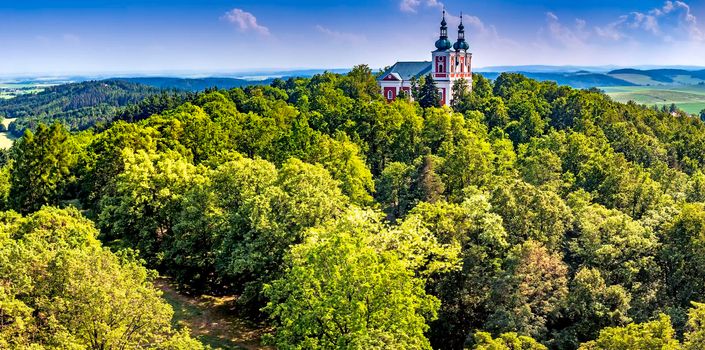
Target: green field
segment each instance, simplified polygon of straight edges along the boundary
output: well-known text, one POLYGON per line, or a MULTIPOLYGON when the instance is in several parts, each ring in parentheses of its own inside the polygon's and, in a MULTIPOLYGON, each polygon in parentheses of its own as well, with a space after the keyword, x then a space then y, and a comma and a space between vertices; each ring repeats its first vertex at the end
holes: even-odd
POLYGON ((655 105, 659 106, 675 104, 681 109, 690 114, 696 114, 705 108, 705 86, 701 85, 664 86, 635 86, 613 87, 604 87, 600 88, 616 101, 621 102, 633 101, 637 103, 650 106, 655 105))
POLYGON ((0 99, 10 99, 20 95, 34 93, 38 93, 42 91, 46 88, 56 84, 42 83, 0 83, 0 99))

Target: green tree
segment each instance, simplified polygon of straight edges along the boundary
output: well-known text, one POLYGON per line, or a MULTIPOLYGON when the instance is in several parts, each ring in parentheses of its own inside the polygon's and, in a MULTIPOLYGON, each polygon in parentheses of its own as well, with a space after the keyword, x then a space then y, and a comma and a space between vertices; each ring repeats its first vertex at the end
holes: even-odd
POLYGON ((270 299, 267 309, 275 317, 276 332, 270 341, 280 348, 335 349, 348 348, 382 349, 386 348, 431 349, 424 333, 428 328, 426 321, 435 318, 438 305, 437 299, 425 293, 423 280, 414 276, 415 259, 407 251, 394 249, 386 240, 395 236, 383 233, 384 228, 370 218, 370 213, 354 210, 341 220, 312 231, 305 242, 293 248, 288 259, 290 267, 282 278, 266 287, 265 292, 270 299))
POLYGON ((492 192, 491 201, 493 205, 493 210, 503 218, 503 223, 507 232, 512 232, 511 243, 518 244, 530 239, 544 244, 551 250, 557 249, 568 231, 572 228, 573 216, 571 210, 555 192, 540 189, 521 181, 510 181, 506 183, 497 183, 495 188, 492 192))
POLYGON ((340 84, 343 91, 350 97, 357 100, 363 99, 367 100, 372 99, 378 99, 380 95, 379 92, 379 87, 373 74, 368 65, 357 65, 350 71, 340 84))
POLYGON ((667 225, 660 254, 668 291, 667 295, 671 297, 676 306, 685 309, 694 298, 705 293, 705 282, 702 277, 705 270, 705 237, 701 234, 705 228, 705 204, 701 203, 684 204, 678 215, 667 225))
POLYGON ((232 287, 241 294, 239 301, 250 315, 257 315, 264 301, 261 294, 262 285, 280 277, 285 268, 284 258, 292 246, 302 242, 304 237, 304 231, 340 215, 349 203, 349 199, 342 194, 338 184, 322 166, 308 164, 292 157, 277 170, 272 163, 244 158, 225 163, 217 168, 213 176, 213 191, 222 197, 217 205, 223 213, 226 222, 218 234, 222 242, 217 250, 216 265, 220 274, 237 283, 232 287))
POLYGON ((388 218, 392 220, 402 217, 412 208, 415 203, 411 190, 412 181, 411 177, 414 169, 412 165, 399 162, 394 162, 389 164, 378 178, 376 183, 377 195, 377 200, 388 215, 388 218))
POLYGON ((691 308, 688 313, 688 322, 686 327, 685 340, 683 348, 686 350, 695 350, 705 348, 705 304, 693 302, 691 308))
POLYGON ((164 348, 177 338, 182 345, 192 349, 204 349, 201 344, 191 339, 184 333, 175 332, 171 327, 172 309, 160 296, 160 292, 151 284, 156 274, 144 268, 130 251, 115 253, 103 247, 96 238, 98 232, 90 221, 82 217, 76 209, 62 210, 46 207, 25 218, 11 212, 0 213, 4 227, 0 231, 0 274, 0 311, 0 348, 38 349, 45 348, 68 349, 113 349, 164 348))
POLYGON ((11 181, 10 200, 13 208, 23 213, 29 213, 37 210, 43 205, 56 205, 62 197, 67 195, 66 191, 73 180, 75 175, 71 171, 76 162, 76 151, 66 130, 61 124, 56 123, 49 127, 43 124, 38 127, 36 134, 29 131, 17 142, 13 156, 14 164, 10 173, 11 181))
POLYGON ((609 327, 602 330, 599 336, 596 340, 585 343, 580 346, 579 350, 675 350, 682 349, 676 337, 668 316, 661 314, 656 320, 640 324, 630 324, 624 327, 609 327))
POLYGON ((505 276, 498 280, 493 289, 493 296, 494 312, 489 317, 486 324, 486 329, 492 329, 502 332, 511 331, 529 335, 538 339, 543 339, 547 336, 549 322, 557 318, 568 294, 567 278, 568 268, 558 253, 552 253, 545 247, 533 241, 529 240, 520 245, 515 246, 510 252, 505 262, 506 269, 505 276))
POLYGON ((569 326, 561 331, 556 338, 560 348, 577 348, 581 342, 597 338, 600 330, 606 327, 623 326, 632 321, 628 316, 631 298, 629 293, 621 285, 607 285, 598 269, 581 267, 576 274, 571 283, 564 316, 571 321, 569 326))
POLYGON ((441 201, 432 204, 422 202, 411 211, 405 220, 406 225, 416 224, 430 231, 440 243, 461 246, 462 268, 432 277, 428 285, 428 290, 440 299, 439 318, 430 325, 429 337, 434 348, 445 349, 461 349, 472 331, 483 326, 489 312, 489 302, 491 295, 491 287, 501 276, 502 265, 508 249, 507 234, 502 226, 502 219, 490 211, 491 207, 485 195, 478 192, 471 195, 461 204, 454 204, 441 201))
POLYGON ((425 78, 422 86, 420 87, 417 100, 422 108, 437 107, 441 107, 441 99, 442 97, 435 84, 435 82, 431 74, 428 74, 425 78))
POLYGON ((493 339, 490 333, 484 332, 476 332, 473 336, 474 343, 473 350, 545 350, 549 349, 532 338, 527 336, 522 336, 516 333, 503 333, 497 338, 493 339))
POLYGON ((470 186, 484 186, 494 172, 493 168, 495 157, 485 127, 476 119, 466 119, 458 113, 449 113, 444 109, 427 109, 423 135, 425 145, 431 152, 442 158, 438 171, 445 186, 447 196, 453 201, 462 199, 464 189, 470 186))
POLYGON ((359 146, 351 142, 345 134, 339 133, 335 139, 324 135, 318 139, 318 142, 311 149, 306 160, 312 163, 318 163, 328 170, 333 178, 341 182, 341 189, 353 202, 361 205, 371 203, 372 199, 371 193, 374 193, 374 184, 372 174, 362 158, 361 158, 359 146))
POLYGON ((406 90, 401 89, 398 94, 397 93, 396 99, 408 101, 410 100, 410 98, 407 93, 406 90))
POLYGON ((469 109, 471 101, 470 102, 471 96, 470 86, 468 81, 463 78, 455 81, 454 82, 452 87, 453 93, 451 104, 455 111, 459 112, 463 112, 469 109))
POLYGON ((416 171, 412 178, 412 183, 411 190, 414 197, 423 202, 434 203, 444 198, 445 186, 440 176, 437 172, 438 164, 441 160, 437 157, 426 155, 417 160, 416 171))
POLYGON ((661 289, 661 285, 659 281, 660 269, 656 260, 657 250, 659 242, 652 232, 627 215, 617 210, 609 210, 599 205, 590 205, 586 202, 572 197, 570 202, 576 216, 576 225, 574 237, 568 241, 567 247, 576 266, 595 268, 599 270, 607 285, 618 285, 626 288, 633 300, 631 314, 644 317, 652 312, 646 307, 655 303, 653 299, 661 289))
POLYGON ((0 210, 8 210, 10 206, 10 199, 9 197, 11 189, 11 169, 13 165, 13 162, 9 162, 0 168, 0 210))
POLYGON ((133 150, 156 150, 159 137, 157 130, 150 128, 127 123, 123 121, 117 121, 109 128, 94 137, 87 147, 86 155, 79 159, 80 195, 84 205, 92 209, 96 209, 101 198, 114 194, 117 175, 121 174, 124 170, 123 150, 128 147, 133 150))
POLYGON ((98 220, 106 240, 124 240, 140 250, 143 256, 155 267, 162 263, 164 246, 172 237, 177 218, 181 210, 182 198, 189 188, 205 181, 204 168, 194 166, 176 152, 155 153, 141 150, 136 152, 126 148, 123 152, 124 172, 117 176, 114 195, 101 198, 98 220))

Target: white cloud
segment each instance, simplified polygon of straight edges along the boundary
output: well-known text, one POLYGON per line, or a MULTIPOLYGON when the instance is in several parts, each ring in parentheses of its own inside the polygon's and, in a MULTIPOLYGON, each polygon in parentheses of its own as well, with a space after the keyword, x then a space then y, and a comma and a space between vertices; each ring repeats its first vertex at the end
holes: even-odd
POLYGON ((317 31, 331 38, 336 40, 341 41, 352 44, 358 44, 366 42, 367 38, 363 35, 359 35, 350 33, 346 33, 332 30, 328 28, 324 27, 320 25, 316 25, 315 28, 317 31))
POLYGON ((257 19, 252 13, 244 11, 236 8, 230 11, 226 12, 222 18, 227 21, 237 26, 240 31, 244 32, 249 31, 253 31, 258 33, 264 36, 269 36, 270 34, 269 28, 258 24, 257 19))
MULTIPOLYGON (((412 13, 416 13, 421 5, 422 4, 422 0, 400 0, 399 7, 402 12, 412 13)), ((440 9, 444 8, 444 4, 437 0, 423 0, 423 4, 427 7, 432 8, 440 9)))
POLYGON ((420 4, 420 0, 402 0, 399 5, 399 7, 402 12, 415 13, 417 12, 417 9, 420 4))
MULTIPOLYGON (((521 51, 524 45, 499 34, 497 27, 492 24, 486 23, 478 16, 463 14, 463 22, 466 27, 466 39, 470 45, 471 51, 477 53, 473 64, 477 67, 477 61, 485 63, 480 65, 496 65, 500 60, 505 58, 507 52, 515 53, 521 51)), ((454 39, 454 32, 450 37, 454 39)))
POLYGON ((562 23, 557 15, 552 12, 546 12, 546 28, 542 28, 538 33, 541 40, 542 34, 546 33, 549 41, 557 43, 564 47, 569 47, 573 48, 578 47, 582 47, 586 45, 586 41, 590 35, 585 29, 586 25, 586 21, 582 19, 575 19, 575 23, 573 26, 569 26, 562 23))
POLYGON ((705 40, 702 30, 699 28, 696 17, 692 12, 690 6, 686 3, 682 1, 666 1, 662 7, 655 8, 647 12, 639 12, 637 11, 621 16, 616 20, 604 26, 595 28, 595 32, 600 36, 604 38, 616 41, 627 39, 638 40, 638 38, 644 35, 649 35, 660 39, 667 42, 692 40, 701 41, 705 40))
POLYGON ((443 3, 436 0, 426 0, 426 6, 440 9, 442 9, 446 6, 443 3))

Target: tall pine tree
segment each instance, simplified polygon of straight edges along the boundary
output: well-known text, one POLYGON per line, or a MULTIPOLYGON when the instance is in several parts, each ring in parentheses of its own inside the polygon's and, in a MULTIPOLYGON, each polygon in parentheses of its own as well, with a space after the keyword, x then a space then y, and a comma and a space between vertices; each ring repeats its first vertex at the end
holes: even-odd
POLYGON ((436 86, 435 87, 435 82, 431 74, 428 74, 425 78, 425 80, 422 85, 419 92, 419 103, 423 108, 434 107, 441 107, 441 96, 436 86))

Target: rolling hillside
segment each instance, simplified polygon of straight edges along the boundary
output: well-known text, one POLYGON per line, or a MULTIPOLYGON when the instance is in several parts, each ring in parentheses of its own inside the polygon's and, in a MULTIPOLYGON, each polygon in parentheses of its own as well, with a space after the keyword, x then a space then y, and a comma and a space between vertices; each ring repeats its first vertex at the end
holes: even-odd
MULTIPOLYGON (((567 72, 535 72, 517 71, 521 74, 533 79, 541 81, 553 81, 561 85, 567 85, 576 88, 588 88, 600 86, 632 86, 639 85, 604 73, 596 73, 587 71, 567 72)), ((480 74, 489 79, 495 79, 501 73, 497 72, 482 72, 480 74)))
POLYGON ((185 78, 163 77, 136 77, 134 78, 118 78, 118 80, 133 83, 145 85, 161 89, 173 89, 196 92, 215 87, 227 89, 252 85, 268 85, 273 81, 273 77, 261 80, 252 80, 232 78, 220 78, 216 77, 202 78, 185 78))
POLYGON ((613 87, 603 87, 602 89, 611 97, 616 101, 625 103, 631 101, 649 106, 655 105, 660 106, 675 104, 681 109, 690 114, 696 114, 705 109, 705 85, 675 86, 671 85, 667 86, 662 85, 660 86, 635 86, 613 87))
POLYGON ((79 130, 89 128, 97 123, 109 121, 121 107, 137 103, 146 97, 161 93, 160 89, 140 84, 122 81, 109 80, 105 81, 91 81, 53 86, 45 89, 41 92, 21 95, 14 98, 0 101, 0 116, 7 118, 18 118, 10 125, 9 130, 16 136, 21 136, 26 128, 33 128, 41 122, 48 123, 60 121, 72 129, 79 130))
POLYGON ((152 106, 164 105, 168 107, 175 103, 179 104, 184 102, 182 98, 193 93, 213 87, 226 89, 245 86, 270 84, 273 79, 255 80, 228 78, 202 78, 196 79, 161 77, 135 77, 71 83, 52 86, 44 85, 39 88, 37 82, 27 82, 22 85, 12 84, 13 90, 18 86, 34 90, 11 94, 7 92, 0 101, 0 117, 17 119, 7 128, 16 137, 21 136, 26 129, 33 129, 40 123, 50 124, 56 121, 60 121, 72 130, 83 130, 100 123, 108 122, 117 116, 127 120, 138 120, 159 111, 141 108, 140 103, 146 99, 151 99, 147 105, 152 106), (168 96, 163 95, 166 91, 168 96))
MULTIPOLYGON (((667 69, 618 69, 605 72, 581 70, 573 72, 563 72, 547 67, 540 67, 534 71, 517 71, 527 77, 541 81, 553 81, 561 85, 568 85, 574 88, 600 88, 616 101, 623 102, 631 101, 649 106, 661 106, 674 104, 679 108, 690 114, 697 114, 705 108, 705 70, 667 69)), ((494 79, 501 73, 493 72, 480 72, 485 78, 494 79)), ((512 67, 502 67, 510 72, 512 67)), ((530 69, 532 67, 516 67, 530 69)))

